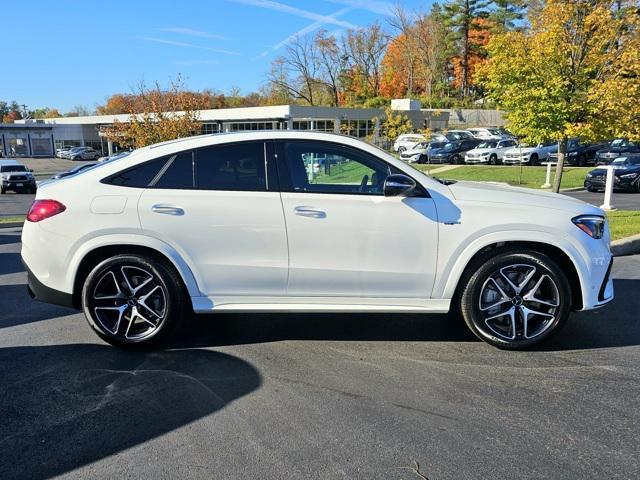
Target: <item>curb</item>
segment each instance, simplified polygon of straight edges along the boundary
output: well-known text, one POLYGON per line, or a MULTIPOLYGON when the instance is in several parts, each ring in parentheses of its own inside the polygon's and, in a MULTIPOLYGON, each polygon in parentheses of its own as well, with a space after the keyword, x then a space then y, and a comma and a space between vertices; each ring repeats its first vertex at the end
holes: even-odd
POLYGON ((640 234, 639 234, 611 242, 611 251, 614 257, 626 256, 638 254, 640 253, 640 234))

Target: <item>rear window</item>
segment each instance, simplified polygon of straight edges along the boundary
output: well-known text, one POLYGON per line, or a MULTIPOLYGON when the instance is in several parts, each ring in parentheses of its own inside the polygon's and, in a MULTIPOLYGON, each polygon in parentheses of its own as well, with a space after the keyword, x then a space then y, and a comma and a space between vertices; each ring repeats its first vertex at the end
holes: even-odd
POLYGON ((104 180, 103 183, 106 183, 119 186, 138 188, 146 188, 158 174, 167 161, 169 157, 162 157, 144 163, 128 169, 111 176, 104 180))
POLYGON ((249 142, 214 146, 197 150, 196 158, 196 184, 198 189, 217 190, 258 191, 266 191, 267 187, 266 182, 264 147, 264 142, 249 142))

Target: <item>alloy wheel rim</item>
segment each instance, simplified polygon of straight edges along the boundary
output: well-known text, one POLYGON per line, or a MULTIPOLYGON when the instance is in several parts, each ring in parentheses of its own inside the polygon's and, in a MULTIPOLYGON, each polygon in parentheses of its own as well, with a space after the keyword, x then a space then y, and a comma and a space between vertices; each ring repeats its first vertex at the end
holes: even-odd
POLYGON ((141 268, 133 266, 120 266, 107 270, 97 282, 92 294, 90 309, 99 326, 108 333, 125 341, 138 341, 153 336, 158 332, 166 317, 167 311, 167 296, 164 288, 155 275, 141 268))
POLYGON ((489 276, 480 290, 479 305, 479 311, 481 318, 481 331, 486 328, 485 332, 507 341, 522 341, 532 339, 541 335, 550 329, 558 318, 560 303, 560 297, 558 288, 555 282, 548 274, 529 264, 513 264, 499 269, 489 276))

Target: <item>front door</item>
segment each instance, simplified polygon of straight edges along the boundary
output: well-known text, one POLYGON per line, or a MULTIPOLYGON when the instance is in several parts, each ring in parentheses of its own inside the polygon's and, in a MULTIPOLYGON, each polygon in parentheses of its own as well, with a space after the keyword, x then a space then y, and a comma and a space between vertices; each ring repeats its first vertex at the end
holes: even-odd
POLYGON ((287 240, 283 213, 274 170, 271 179, 266 167, 264 142, 254 141, 217 145, 173 155, 164 167, 164 171, 141 196, 138 207, 142 227, 145 232, 170 244, 189 262, 203 293, 214 298, 218 296, 284 296, 288 270, 287 240))
POLYGON ((424 190, 420 196, 408 197, 384 197, 383 184, 388 174, 400 172, 375 156, 361 150, 327 142, 293 140, 283 142, 278 149, 278 166, 289 245, 290 265, 287 293, 291 296, 321 296, 399 298, 429 298, 433 284, 437 257, 437 222, 434 202, 424 190))

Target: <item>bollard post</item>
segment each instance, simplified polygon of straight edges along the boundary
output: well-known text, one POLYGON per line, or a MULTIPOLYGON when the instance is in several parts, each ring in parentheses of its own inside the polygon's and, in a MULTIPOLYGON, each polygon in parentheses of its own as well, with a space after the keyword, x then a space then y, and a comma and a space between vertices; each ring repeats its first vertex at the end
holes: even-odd
POLYGON ((540 187, 543 188, 551 188, 551 182, 550 184, 551 178, 551 167, 553 163, 554 162, 546 162, 542 164, 547 166, 545 183, 540 187))
POLYGON ((615 168, 611 165, 606 166, 607 174, 605 188, 604 203, 599 207, 604 210, 609 211, 616 210, 615 206, 611 205, 612 191, 613 191, 614 175, 615 168))

